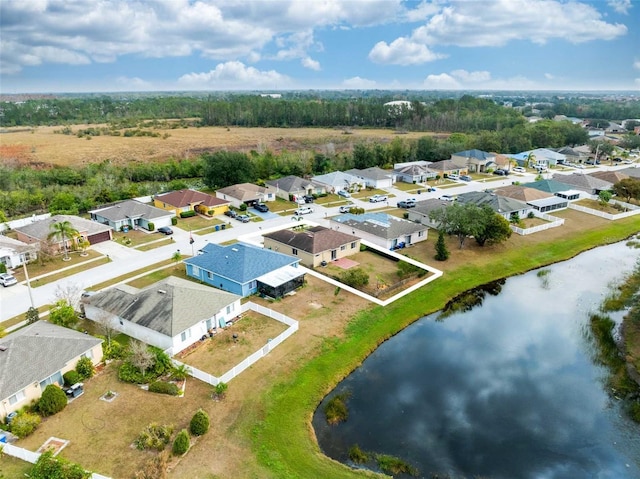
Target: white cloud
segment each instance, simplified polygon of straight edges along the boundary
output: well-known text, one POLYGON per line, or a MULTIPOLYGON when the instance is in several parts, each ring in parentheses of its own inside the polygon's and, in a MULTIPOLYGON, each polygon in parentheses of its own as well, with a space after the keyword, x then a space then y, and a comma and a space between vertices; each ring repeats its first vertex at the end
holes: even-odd
POLYGON ((345 88, 352 89, 371 89, 375 88, 377 84, 376 81, 363 78, 358 76, 347 79, 345 79, 342 83, 345 88))
POLYGON ((369 59, 376 63, 404 65, 415 65, 436 60, 445 57, 442 55, 433 53, 426 45, 420 43, 414 42, 407 38, 402 37, 394 40, 390 45, 383 41, 377 43, 369 53, 369 59))
POLYGON ((418 6, 411 10, 407 11, 404 17, 407 21, 412 22, 422 21, 425 20, 432 15, 438 12, 441 8, 435 3, 430 3, 423 0, 418 6))
POLYGON ((481 71, 469 72, 463 69, 459 69, 451 72, 451 76, 455 77, 461 81, 466 83, 470 83, 485 82, 491 79, 491 74, 487 71, 481 71))
POLYGON ((436 89, 453 90, 460 89, 461 87, 460 83, 453 77, 446 73, 442 73, 437 75, 428 75, 423 84, 424 88, 429 89, 436 89))
POLYGON ((289 78, 273 70, 265 71, 261 71, 253 67, 248 67, 242 63, 237 61, 232 61, 216 65, 215 69, 206 72, 185 74, 178 79, 178 82, 181 86, 192 89, 244 89, 263 88, 267 87, 272 89, 285 87, 289 82, 289 78))
POLYGON ((633 64, 633 68, 636 69, 640 70, 640 60, 635 60, 633 64))
POLYGON ((422 87, 426 89, 433 89, 454 90, 465 89, 488 90, 516 90, 537 89, 541 86, 523 76, 516 76, 508 78, 500 78, 494 79, 489 71, 478 71, 470 72, 460 69, 448 73, 432 74, 428 75, 423 82, 422 87))
POLYGON ((555 78, 554 75, 553 75, 549 73, 545 73, 544 76, 545 78, 549 80, 553 80, 555 78))
POLYGON ((321 71, 320 63, 317 61, 309 57, 306 57, 301 60, 301 64, 306 68, 317 71, 321 71))
POLYGON ((618 13, 624 14, 628 14, 628 11, 632 6, 631 0, 608 0, 608 4, 612 9, 618 13))
POLYGON ((131 91, 144 90, 150 90, 153 88, 153 84, 138 77, 132 77, 120 76, 116 78, 116 84, 121 87, 125 90, 131 91))

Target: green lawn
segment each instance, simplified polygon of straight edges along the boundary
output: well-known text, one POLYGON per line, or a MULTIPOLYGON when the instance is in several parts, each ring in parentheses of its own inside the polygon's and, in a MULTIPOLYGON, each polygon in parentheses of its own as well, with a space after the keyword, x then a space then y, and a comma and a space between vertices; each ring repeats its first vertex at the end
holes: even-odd
POLYGON ((88 263, 80 264, 72 268, 52 274, 31 280, 31 286, 35 288, 61 279, 87 270, 110 262, 111 260, 107 257, 103 257, 88 263))

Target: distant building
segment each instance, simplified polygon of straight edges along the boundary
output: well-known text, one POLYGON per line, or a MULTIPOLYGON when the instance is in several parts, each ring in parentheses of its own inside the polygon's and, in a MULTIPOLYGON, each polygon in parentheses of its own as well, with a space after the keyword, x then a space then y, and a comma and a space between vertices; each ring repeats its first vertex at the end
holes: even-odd
POLYGON ((383 213, 368 213, 357 215, 348 213, 330 219, 331 228, 341 232, 348 233, 370 242, 386 249, 395 249, 401 242, 406 245, 410 245, 427 239, 428 228, 422 224, 418 224, 383 213))

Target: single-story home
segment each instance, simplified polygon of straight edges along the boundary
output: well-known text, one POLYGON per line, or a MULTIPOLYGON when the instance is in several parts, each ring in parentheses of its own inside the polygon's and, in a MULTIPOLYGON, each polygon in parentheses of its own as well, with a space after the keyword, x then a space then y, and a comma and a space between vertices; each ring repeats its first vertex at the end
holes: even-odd
POLYGON ((625 173, 624 174, 624 170, 611 170, 607 171, 598 171, 590 173, 588 175, 613 184, 617 183, 622 180, 630 178, 630 176, 625 173))
POLYGON ((145 343, 176 354, 193 344, 214 329, 225 326, 226 322, 240 314, 240 296, 215 289, 180 278, 171 276, 141 290, 125 285, 120 285, 95 294, 82 300, 86 317, 92 321, 101 322, 108 321, 112 328, 145 343))
POLYGON ((497 195, 503 196, 524 202, 536 210, 542 213, 546 213, 550 211, 567 208, 568 206, 568 200, 547 192, 521 185, 510 185, 494 190, 497 195))
POLYGON ((161 209, 174 212, 175 216, 179 216, 181 212, 195 211, 202 214, 210 216, 215 216, 223 214, 229 209, 230 202, 202 192, 191 189, 184 189, 156 195, 154 198, 154 206, 161 209))
POLYGON ((461 166, 451 160, 444 160, 436 162, 429 164, 429 169, 434 172, 441 177, 452 174, 462 175, 468 173, 468 169, 466 165, 461 166))
POLYGON ((265 182, 267 190, 276 196, 288 201, 297 201, 302 197, 306 195, 320 195, 326 193, 326 186, 314 181, 301 178, 293 175, 289 175, 275 180, 269 180, 265 182))
POLYGON ((357 215, 349 213, 334 217, 330 219, 330 224, 331 228, 341 232, 348 233, 354 235, 386 249, 395 249, 401 242, 407 246, 427 239, 427 233, 428 227, 383 213, 368 213, 357 215))
POLYGON ((27 225, 15 228, 18 240, 24 243, 33 244, 39 244, 41 249, 54 253, 61 251, 63 247, 62 239, 52 240, 47 239, 52 231, 52 224, 62 222, 68 221, 71 225, 78 233, 77 238, 65 238, 67 248, 72 249, 79 238, 86 239, 91 245, 111 240, 112 236, 111 228, 96 222, 84 219, 77 216, 67 215, 55 215, 46 219, 40 220, 27 225))
POLYGON ((419 164, 410 164, 394 169, 394 173, 396 176, 397 181, 413 184, 426 182, 430 179, 434 179, 439 173, 419 164))
POLYGON ((640 179, 640 167, 635 166, 637 167, 630 167, 619 170, 616 170, 620 173, 627 175, 632 178, 639 179, 640 179))
POLYGON ((485 172, 496 167, 496 154, 486 152, 476 149, 472 149, 453 153, 451 156, 450 160, 455 164, 462 168, 466 169, 470 172, 485 172))
POLYGON ((391 187, 395 181, 395 175, 392 173, 377 167, 370 167, 363 169, 351 169, 346 171, 346 173, 355 176, 364 182, 366 187, 383 189, 391 187))
POLYGON ((566 160, 565 161, 557 160, 557 164, 570 163, 582 163, 589 158, 589 154, 578 149, 567 146, 555 149, 555 151, 560 154, 565 156, 566 160))
POLYGON ((171 225, 171 221, 175 214, 171 211, 164 210, 135 200, 125 200, 114 205, 89 211, 92 221, 106 225, 117 232, 127 227, 132 229, 141 228, 148 230, 154 230, 159 227, 171 225), (155 228, 150 228, 151 223, 155 228))
POLYGON ((327 192, 336 193, 341 190, 356 191, 365 187, 365 181, 354 175, 339 171, 312 177, 315 182, 325 185, 327 192))
POLYGON ((522 218, 526 217, 532 208, 525 202, 496 194, 483 191, 475 191, 460 194, 457 198, 458 203, 465 204, 473 204, 479 207, 488 206, 495 212, 509 220, 516 216, 522 218))
POLYGON ((242 203, 250 206, 256 203, 262 203, 270 201, 274 201, 276 197, 275 192, 263 187, 249 183, 243 183, 222 188, 216 191, 216 198, 230 202, 234 207, 239 208, 242 203))
POLYGON ((185 260, 187 275, 217 288, 245 297, 255 293, 261 294, 274 298, 278 298, 302 286, 304 282, 304 272, 296 266, 300 264, 300 259, 278 252, 240 242, 225 246, 209 243, 193 257, 185 260))
POLYGON ((452 203, 447 201, 435 198, 417 202, 415 208, 408 209, 408 220, 436 229, 438 228, 438 224, 430 219, 429 215, 434 211, 448 207, 452 203))
POLYGON ((287 228, 263 235, 264 239, 264 248, 299 258, 302 265, 312 268, 328 262, 352 255, 360 251, 360 238, 355 236, 321 226, 316 226, 303 231, 295 231, 287 228))
POLYGON ((37 259, 38 245, 32 244, 31 245, 15 239, 0 235, 0 263, 5 265, 9 269, 13 269, 17 268, 23 264, 37 259))
POLYGON ((567 157, 563 154, 557 152, 553 150, 545 148, 540 148, 527 151, 512 155, 508 155, 512 158, 521 166, 525 166, 529 162, 528 166, 532 168, 547 168, 558 164, 562 164, 567 161, 567 157))
POLYGON ((63 374, 74 369, 81 357, 90 357, 94 365, 102 361, 102 340, 86 334, 41 320, 16 331, 0 339, 0 419, 40 398, 47 385, 51 384, 64 385, 63 374))
POLYGON ((527 187, 550 193, 570 201, 576 200, 588 196, 584 191, 573 189, 570 185, 551 179, 545 179, 528 183, 522 185, 527 187))
POLYGON ((573 173, 568 175, 562 174, 554 174, 553 179, 562 183, 569 185, 575 189, 587 192, 589 194, 594 195, 598 195, 600 191, 611 190, 613 184, 607 181, 602 180, 593 176, 580 173, 573 173))

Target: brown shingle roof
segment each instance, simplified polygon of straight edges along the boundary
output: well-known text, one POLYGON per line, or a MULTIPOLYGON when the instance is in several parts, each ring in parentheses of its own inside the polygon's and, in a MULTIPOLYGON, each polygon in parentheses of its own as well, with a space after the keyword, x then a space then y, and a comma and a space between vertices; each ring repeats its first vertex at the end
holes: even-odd
POLYGON ((594 177, 614 184, 622 180, 631 177, 623 172, 617 171, 599 171, 597 172, 589 173, 589 175, 594 177))
POLYGON ((277 231, 263 235, 266 237, 309 253, 314 254, 338 248, 343 245, 359 240, 358 237, 326 228, 321 226, 317 226, 301 232, 297 232, 287 229, 277 231))
POLYGON ((546 192, 532 188, 519 185, 510 185, 495 190, 495 193, 502 196, 511 198, 526 202, 553 197, 551 193, 546 192))
POLYGON ((229 202, 215 197, 211 195, 198 191, 190 189, 186 189, 171 192, 159 195, 156 195, 156 199, 172 206, 182 208, 191 205, 201 204, 207 206, 218 206, 224 204, 228 204, 229 202))

